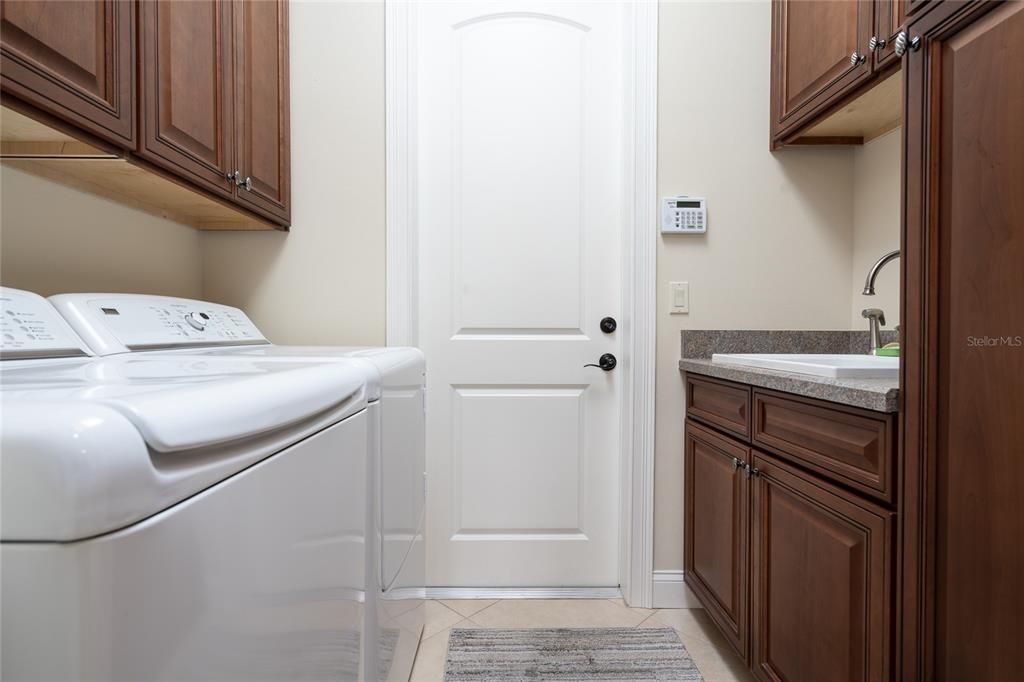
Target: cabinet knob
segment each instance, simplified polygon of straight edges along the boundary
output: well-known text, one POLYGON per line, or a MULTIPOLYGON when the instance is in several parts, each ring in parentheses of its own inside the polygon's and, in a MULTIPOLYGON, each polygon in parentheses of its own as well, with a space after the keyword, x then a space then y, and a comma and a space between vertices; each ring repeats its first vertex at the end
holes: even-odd
POLYGON ((251 176, 247 176, 244 180, 245 181, 238 183, 243 186, 246 191, 252 191, 253 184, 251 176))
POLYGON ((236 170, 234 172, 230 171, 226 173, 226 178, 229 182, 233 182, 237 186, 242 185, 240 171, 236 170))
POLYGON ((864 63, 866 60, 866 56, 859 53, 855 51, 851 54, 850 59, 850 63, 851 67, 854 67, 864 63))
POLYGON ((916 51, 920 48, 921 40, 919 36, 910 38, 905 31, 900 31, 896 37, 894 51, 897 56, 902 56, 909 49, 912 51, 916 51))
POLYGON ((869 42, 869 49, 871 52, 883 49, 887 43, 886 39, 876 36, 872 36, 869 42))

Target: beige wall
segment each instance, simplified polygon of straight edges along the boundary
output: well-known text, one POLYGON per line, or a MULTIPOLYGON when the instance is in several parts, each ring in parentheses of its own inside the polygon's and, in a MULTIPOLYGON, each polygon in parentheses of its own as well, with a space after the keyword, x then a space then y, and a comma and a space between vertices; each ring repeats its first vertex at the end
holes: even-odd
POLYGON ((708 201, 708 233, 703 236, 670 236, 660 238, 658 249, 658 309, 655 510, 655 569, 682 568, 682 440, 683 386, 678 369, 680 329, 847 329, 850 324, 854 157, 850 149, 826 148, 769 152, 769 77, 770 3, 660 3, 659 68, 659 195, 683 193, 705 196, 708 201), (668 281, 690 282, 690 314, 668 315, 668 281))
POLYGON ((292 233, 208 233, 203 235, 203 273, 205 298, 244 308, 269 338, 278 343, 384 344, 385 318, 385 170, 384 12, 382 3, 330 3, 292 2, 290 12, 292 179, 292 233))
POLYGON ((900 247, 900 176, 901 135, 897 129, 854 150, 854 178, 852 278, 850 289, 853 295, 850 326, 854 329, 867 329, 867 323, 861 315, 861 310, 868 307, 879 307, 886 313, 887 329, 894 329, 899 322, 899 262, 895 261, 886 266, 876 280, 876 294, 873 298, 861 295, 865 277, 871 266, 883 254, 900 247))
POLYGON ((6 286, 31 290, 44 295, 75 291, 105 291, 140 292, 198 298, 202 294, 200 233, 192 229, 4 166, 0 168, 0 282, 6 286))

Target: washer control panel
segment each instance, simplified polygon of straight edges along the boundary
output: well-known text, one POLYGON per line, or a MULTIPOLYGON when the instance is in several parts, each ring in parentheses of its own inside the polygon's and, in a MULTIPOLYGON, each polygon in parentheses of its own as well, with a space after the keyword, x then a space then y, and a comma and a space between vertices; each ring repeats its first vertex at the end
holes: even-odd
POLYGON ((73 357, 87 355, 83 345, 60 315, 46 299, 36 294, 26 291, 2 287, 0 291, 0 358, 5 359, 73 357))
POLYGON ((208 302, 159 296, 113 294, 72 294, 52 297, 51 301, 95 352, 102 355, 129 351, 269 343, 247 316, 240 309, 208 302))

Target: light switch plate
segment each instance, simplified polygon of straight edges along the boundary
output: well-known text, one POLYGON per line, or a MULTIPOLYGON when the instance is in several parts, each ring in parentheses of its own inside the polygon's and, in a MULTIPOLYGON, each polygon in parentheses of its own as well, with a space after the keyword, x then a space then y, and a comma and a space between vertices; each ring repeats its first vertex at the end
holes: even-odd
POLYGON ((670 314, 688 314, 689 310, 689 286, 688 282, 669 282, 670 292, 670 314))

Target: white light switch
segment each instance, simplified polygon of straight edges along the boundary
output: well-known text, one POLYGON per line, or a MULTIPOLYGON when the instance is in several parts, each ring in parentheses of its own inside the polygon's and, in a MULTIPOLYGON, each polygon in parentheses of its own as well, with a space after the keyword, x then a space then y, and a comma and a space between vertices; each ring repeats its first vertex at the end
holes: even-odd
POLYGON ((688 282, 669 282, 671 307, 670 314, 687 314, 689 311, 689 286, 688 282))

